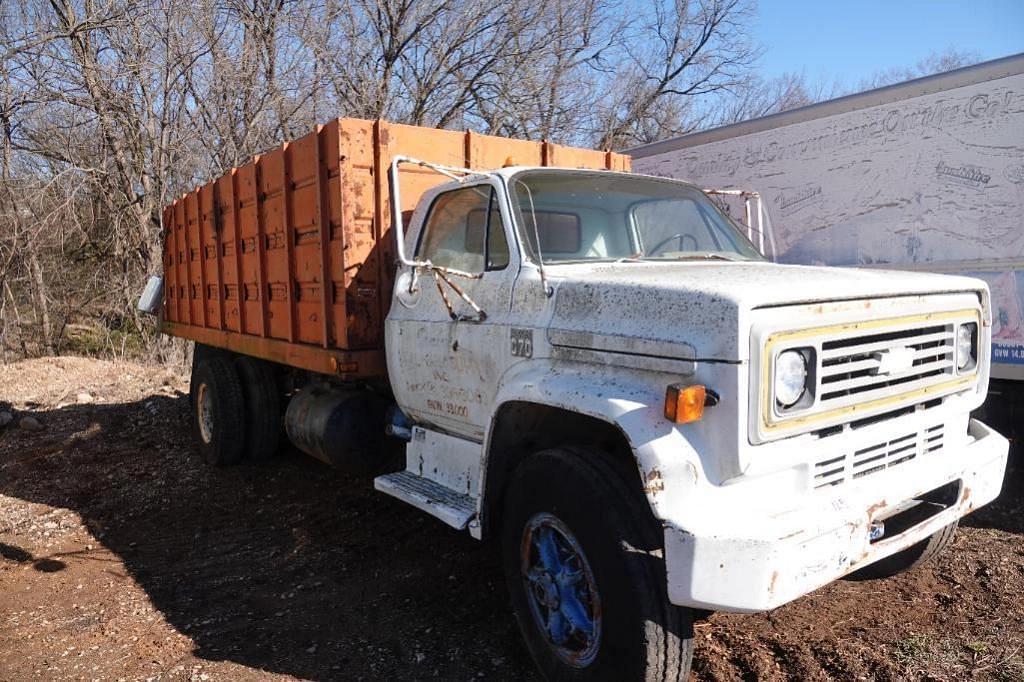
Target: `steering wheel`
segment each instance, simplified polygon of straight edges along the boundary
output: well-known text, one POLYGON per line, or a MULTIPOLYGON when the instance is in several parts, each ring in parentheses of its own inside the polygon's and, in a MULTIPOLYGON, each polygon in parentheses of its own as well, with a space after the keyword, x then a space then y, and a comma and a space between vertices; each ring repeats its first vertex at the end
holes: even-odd
POLYGON ((679 251, 685 251, 684 247, 684 243, 687 238, 693 241, 693 251, 699 250, 699 244, 697 240, 692 234, 686 233, 677 233, 664 239, 647 251, 644 255, 649 256, 656 254, 670 242, 674 239, 679 239, 679 251))

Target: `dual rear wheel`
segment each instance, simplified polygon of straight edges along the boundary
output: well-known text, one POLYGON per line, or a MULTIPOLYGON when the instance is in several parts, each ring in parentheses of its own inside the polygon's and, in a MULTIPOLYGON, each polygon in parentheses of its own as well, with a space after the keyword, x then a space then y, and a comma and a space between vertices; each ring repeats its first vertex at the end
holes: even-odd
POLYGON ((263 361, 248 357, 197 347, 193 362, 191 397, 195 440, 204 459, 212 465, 224 466, 238 463, 242 460, 265 461, 278 451, 282 426, 281 400, 276 376, 272 366, 263 361))

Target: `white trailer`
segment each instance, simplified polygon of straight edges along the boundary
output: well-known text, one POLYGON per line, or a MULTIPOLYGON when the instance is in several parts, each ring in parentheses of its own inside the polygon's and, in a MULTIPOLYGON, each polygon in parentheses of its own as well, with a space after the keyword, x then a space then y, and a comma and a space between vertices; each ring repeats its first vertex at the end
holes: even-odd
POLYGON ((908 269, 972 275, 988 281, 993 297, 992 378, 1013 380, 1018 398, 1024 375, 1024 58, 1021 54, 861 93, 778 114, 663 141, 630 150, 635 172, 687 180, 706 188, 750 190, 760 193, 770 232, 764 240, 766 254, 783 263, 908 269))

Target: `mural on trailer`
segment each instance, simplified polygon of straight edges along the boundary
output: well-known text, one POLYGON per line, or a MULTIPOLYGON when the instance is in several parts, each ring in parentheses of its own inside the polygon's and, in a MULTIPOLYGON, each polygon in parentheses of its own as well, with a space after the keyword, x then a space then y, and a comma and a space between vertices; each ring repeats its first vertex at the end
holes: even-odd
POLYGON ((797 123, 633 159, 636 172, 690 180, 705 188, 754 190, 760 192, 772 234, 767 255, 786 263, 907 267, 944 272, 973 272, 990 283, 998 318, 994 352, 995 362, 1024 364, 1022 269, 1024 265, 1024 73, 797 123))

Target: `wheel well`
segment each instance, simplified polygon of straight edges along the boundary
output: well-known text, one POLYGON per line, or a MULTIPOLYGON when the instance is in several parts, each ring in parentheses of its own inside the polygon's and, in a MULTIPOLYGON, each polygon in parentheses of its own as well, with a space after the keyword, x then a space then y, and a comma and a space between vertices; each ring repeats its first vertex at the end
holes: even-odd
POLYGON ((642 490, 640 475, 632 449, 625 435, 617 425, 599 418, 552 406, 528 402, 512 401, 502 405, 496 416, 488 449, 482 529, 485 538, 499 529, 506 485, 513 471, 524 459, 537 452, 550 448, 571 446, 600 450, 610 455, 619 475, 638 491, 642 490))

